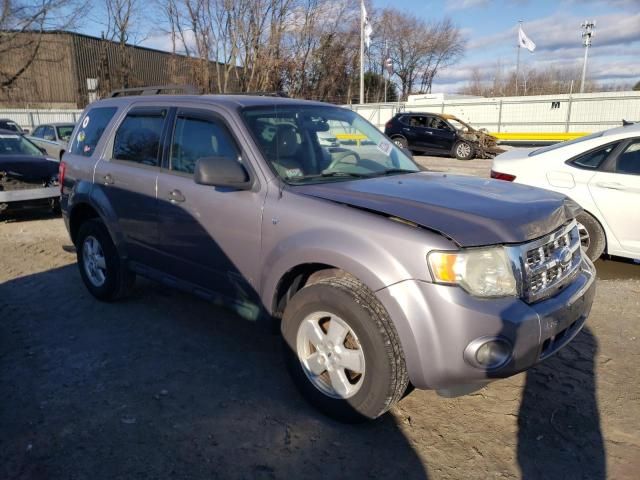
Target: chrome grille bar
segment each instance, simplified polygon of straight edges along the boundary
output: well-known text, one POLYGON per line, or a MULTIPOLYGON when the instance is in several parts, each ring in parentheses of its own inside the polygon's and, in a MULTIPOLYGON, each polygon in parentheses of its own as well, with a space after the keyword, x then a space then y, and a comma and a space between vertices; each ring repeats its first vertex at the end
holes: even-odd
POLYGON ((580 247, 580 240, 576 221, 572 220, 550 234, 537 240, 515 247, 518 252, 513 252, 512 257, 519 257, 520 264, 518 269, 522 274, 521 293, 523 299, 529 303, 536 302, 554 295, 574 279, 579 271, 582 255, 580 247))

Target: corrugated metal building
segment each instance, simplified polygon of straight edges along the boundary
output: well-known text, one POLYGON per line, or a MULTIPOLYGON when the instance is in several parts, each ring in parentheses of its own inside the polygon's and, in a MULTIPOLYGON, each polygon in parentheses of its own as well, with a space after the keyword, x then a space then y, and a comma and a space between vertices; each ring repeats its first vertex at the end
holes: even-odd
MULTIPOLYGON (((0 88, 0 107, 25 108, 82 108, 92 101, 114 89, 154 85, 186 84, 199 86, 202 92, 216 92, 216 67, 221 68, 226 66, 212 62, 204 62, 199 59, 138 46, 126 45, 77 33, 60 31, 44 33, 35 59, 22 75, 8 88, 0 88)), ((16 70, 25 64, 25 58, 33 51, 28 48, 14 48, 10 54, 3 54, 1 59, 3 70, 16 70)), ((24 33, 23 36, 31 36, 33 45, 39 33, 24 33)), ((27 44, 29 39, 22 38, 20 43, 27 44)))

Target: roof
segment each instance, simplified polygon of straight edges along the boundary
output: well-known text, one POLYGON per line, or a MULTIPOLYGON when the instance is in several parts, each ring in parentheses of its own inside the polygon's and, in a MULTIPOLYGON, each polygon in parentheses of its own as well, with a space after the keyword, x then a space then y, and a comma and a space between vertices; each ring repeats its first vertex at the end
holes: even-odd
POLYGON ((0 129, 0 135, 7 135, 16 136, 20 136, 22 135, 18 132, 11 130, 4 129, 0 129))
POLYGON ((75 122, 48 122, 46 123, 42 123, 35 126, 34 129, 39 127, 42 126, 52 126, 56 127, 63 126, 75 126, 75 122))
POLYGON ((640 122, 635 123, 618 127, 612 128, 608 130, 604 131, 603 135, 608 136, 610 135, 627 134, 627 133, 634 134, 640 133, 640 122))
POLYGON ((196 102, 201 104, 205 102, 222 106, 233 109, 238 108, 268 106, 278 105, 283 106, 300 106, 304 105, 309 106, 313 105, 320 106, 335 106, 335 105, 322 102, 280 97, 253 95, 214 94, 196 95, 136 95, 107 98, 94 103, 93 105, 120 105, 143 101, 156 102, 196 102))

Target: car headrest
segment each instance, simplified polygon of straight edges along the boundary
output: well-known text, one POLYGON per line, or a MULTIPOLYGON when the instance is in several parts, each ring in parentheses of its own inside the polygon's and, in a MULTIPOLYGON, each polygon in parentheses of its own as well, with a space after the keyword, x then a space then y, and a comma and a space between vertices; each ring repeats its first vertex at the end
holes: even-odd
POLYGON ((289 125, 280 125, 277 127, 276 138, 276 152, 279 157, 287 157, 294 156, 297 152, 299 146, 298 141, 297 129, 293 126, 289 125))

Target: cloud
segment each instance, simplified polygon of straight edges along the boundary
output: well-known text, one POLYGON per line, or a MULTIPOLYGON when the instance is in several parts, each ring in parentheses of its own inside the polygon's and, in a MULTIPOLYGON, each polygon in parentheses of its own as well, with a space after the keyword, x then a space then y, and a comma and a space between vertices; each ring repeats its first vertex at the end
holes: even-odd
MULTIPOLYGON (((537 50, 552 50, 569 47, 573 45, 580 45, 581 41, 580 23, 585 19, 581 17, 568 16, 560 12, 543 18, 526 23, 523 28, 527 34, 537 45, 537 50)), ((632 43, 640 40, 640 13, 631 14, 621 13, 600 16, 596 18, 596 30, 593 40, 594 45, 606 45, 632 43)), ((515 44, 517 36, 517 25, 497 34, 478 38, 469 42, 469 49, 484 49, 502 44, 515 44)))
POLYGON ((488 6, 490 2, 489 0, 448 0, 447 4, 445 9, 448 11, 465 10, 476 8, 483 8, 488 6))

